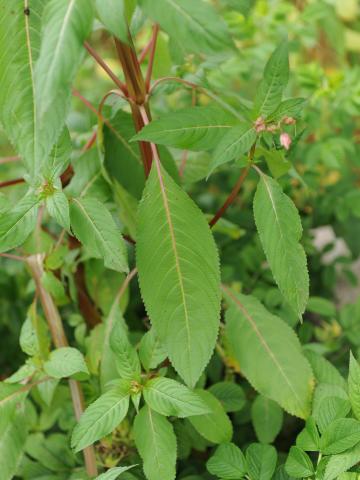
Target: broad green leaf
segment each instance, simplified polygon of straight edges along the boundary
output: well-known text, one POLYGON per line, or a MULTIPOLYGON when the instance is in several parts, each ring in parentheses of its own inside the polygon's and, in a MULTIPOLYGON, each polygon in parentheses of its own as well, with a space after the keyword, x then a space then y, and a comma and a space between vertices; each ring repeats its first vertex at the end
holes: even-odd
POLYGON ((259 394, 252 404, 251 413, 252 422, 258 439, 261 443, 272 443, 282 428, 283 420, 283 412, 280 406, 275 402, 259 394))
POLYGON ((36 195, 29 193, 24 197, 12 208, 0 214, 0 253, 12 249, 21 245, 35 228, 39 201, 36 195))
POLYGON ((264 157, 268 167, 272 175, 276 178, 278 178, 282 176, 286 173, 292 168, 292 164, 285 158, 283 150, 268 150, 263 147, 259 146, 256 149, 256 157, 264 157))
POLYGON ((335 420, 339 418, 345 418, 349 412, 351 408, 350 402, 347 394, 344 389, 336 385, 322 384, 318 384, 314 393, 312 411, 312 415, 318 426, 321 433, 335 420))
POLYGON ((198 389, 195 390, 208 407, 211 412, 204 415, 189 417, 189 421, 201 436, 213 443, 223 443, 230 442, 232 437, 233 431, 231 422, 225 412, 219 400, 208 391, 198 389))
POLYGON ((331 385, 336 385, 342 388, 346 391, 347 389, 346 380, 342 376, 335 366, 331 364, 328 360, 323 357, 315 352, 309 349, 304 349, 303 351, 305 356, 309 362, 315 377, 318 383, 323 383, 331 385))
POLYGON ((34 70, 40 46, 41 19, 47 0, 36 0, 32 1, 26 0, 0 0, 0 37, 3 41, 0 56, 0 113, 1 123, 9 139, 24 162, 29 175, 33 178, 39 161, 38 152, 38 129, 35 102, 35 89, 34 70), (25 15, 23 10, 30 7, 30 15, 25 15))
POLYGON ((306 422, 304 429, 300 432, 296 439, 296 445, 303 450, 308 451, 316 451, 316 452, 320 450, 320 437, 315 421, 312 417, 309 417, 306 422))
POLYGON ((28 309, 26 318, 21 328, 19 340, 20 346, 23 352, 30 356, 39 355, 43 360, 47 357, 49 349, 50 343, 48 327, 45 321, 41 316, 37 314, 36 307, 36 301, 34 301, 28 309))
POLYGON ((209 170, 210 173, 216 168, 221 165, 236 159, 249 152, 256 140, 256 133, 252 125, 248 124, 241 124, 230 129, 222 138, 218 144, 217 147, 213 153, 212 159, 209 170))
POLYGON ((57 140, 63 128, 71 97, 71 86, 83 57, 84 50, 83 43, 91 30, 94 12, 92 3, 87 0, 48 0, 42 19, 42 27, 41 46, 34 72, 35 77, 36 105, 36 122, 41 135, 42 156, 45 170, 47 168, 46 159, 57 140))
POLYGON ((211 474, 219 477, 225 480, 238 480, 246 474, 247 470, 245 457, 239 448, 234 443, 224 443, 217 448, 214 454, 208 461, 206 465, 208 470, 211 474))
POLYGON ((65 127, 59 138, 57 142, 53 147, 49 157, 43 169, 44 177, 48 180, 52 181, 61 175, 69 163, 72 150, 72 145, 69 131, 67 127, 65 127))
POLYGON ((101 21, 110 32, 124 42, 128 43, 128 29, 126 19, 126 0, 96 0, 96 9, 99 17, 101 21))
POLYGON ((288 474, 293 477, 298 478, 306 478, 312 476, 314 473, 314 469, 313 464, 309 456, 302 450, 296 446, 292 446, 291 448, 285 464, 285 469, 288 474))
POLYGON ((202 213, 183 190, 177 185, 156 161, 152 167, 138 211, 138 224, 136 254, 141 293, 151 321, 160 340, 164 346, 174 367, 189 386, 194 386, 211 357, 217 335, 219 323, 220 298, 218 254, 208 225, 202 213))
POLYGON ((337 478, 342 473, 348 470, 360 461, 360 442, 351 449, 343 453, 331 456, 326 466, 325 471, 324 480, 333 480, 337 478))
POLYGON ((89 374, 84 358, 80 351, 72 347, 63 347, 52 351, 49 356, 49 359, 45 362, 44 367, 45 372, 51 377, 56 378, 74 377, 79 378, 87 377, 89 374))
POLYGON ((146 14, 161 26, 172 39, 186 51, 203 54, 206 53, 216 53, 220 50, 233 45, 225 23, 217 13, 213 9, 210 4, 206 3, 201 0, 195 2, 192 0, 158 0, 154 2, 151 0, 141 0, 140 3, 146 14))
POLYGON ((115 467, 108 470, 104 473, 97 476, 95 480, 115 480, 123 473, 133 468, 136 465, 130 465, 132 466, 120 467, 115 467))
POLYGON ((263 78, 259 85, 255 99, 254 112, 254 116, 257 117, 261 115, 266 117, 277 109, 281 101, 282 95, 288 81, 289 73, 288 48, 287 41, 283 41, 276 49, 271 56, 266 65, 264 71, 263 78))
POLYGON ((162 377, 158 377, 150 380, 146 383, 143 392, 145 401, 151 409, 165 416, 176 416, 181 418, 209 413, 210 409, 197 393, 193 391, 176 381, 162 377))
POLYGON ((153 411, 148 406, 144 406, 140 411, 135 418, 133 429, 136 446, 143 461, 143 466, 144 472, 148 480, 174 480, 176 472, 176 438, 171 423, 164 417, 153 411))
POLYGON ((45 437, 43 433, 37 432, 28 436, 25 449, 26 453, 39 462, 39 463, 53 472, 65 471, 75 467, 75 458, 68 446, 68 440, 65 435, 57 433, 49 435, 45 437))
POLYGON ((106 267, 122 272, 128 272, 126 247, 122 238, 121 234, 110 213, 104 205, 94 198, 86 197, 84 198, 74 198, 70 205, 70 210, 71 226, 76 236, 83 244, 90 256, 97 258, 103 258, 106 267))
POLYGON ((226 412, 233 412, 241 410, 246 404, 246 399, 245 394, 241 386, 229 381, 224 381, 216 383, 209 387, 209 391, 220 401, 223 407, 226 412))
POLYGON ((295 119, 299 117, 303 109, 305 102, 305 98, 291 98, 281 102, 278 106, 275 111, 270 114, 267 118, 267 122, 279 122, 285 117, 290 117, 295 119))
POLYGON ((69 203, 67 198, 65 194, 61 191, 57 190, 51 195, 46 198, 46 206, 49 213, 57 222, 57 223, 68 231, 70 231, 70 224, 69 203))
POLYGON ((277 461, 277 453, 274 447, 269 445, 265 445, 254 443, 247 448, 246 453, 246 459, 248 470, 249 475, 252 480, 270 480, 275 470, 277 461))
POLYGON ((159 120, 154 120, 148 125, 143 128, 132 140, 143 140, 188 150, 210 150, 216 147, 224 135, 231 129, 235 122, 234 117, 217 107, 210 106, 204 107, 193 107, 163 115, 159 120))
POLYGON ((285 195, 277 182, 268 176, 261 173, 260 178, 254 199, 254 212, 255 220, 260 239, 275 280, 281 292, 294 311, 300 316, 304 311, 308 300, 309 290, 309 282, 305 252, 299 242, 302 232, 301 220, 297 210, 290 198, 285 195))
POLYGON ((351 351, 350 353, 349 374, 348 379, 349 397, 353 413, 356 418, 360 421, 360 365, 354 357, 351 351))
POLYGON ((341 418, 332 422, 324 431, 321 438, 320 445, 321 452, 324 454, 329 455, 341 453, 346 450, 351 448, 360 442, 360 422, 351 418, 341 418))
POLYGON ((241 366, 241 371, 259 393, 279 403, 287 412, 305 419, 309 415, 313 384, 312 372, 306 359, 302 354, 300 342, 291 328, 281 319, 268 312, 256 298, 235 293, 227 287, 224 287, 225 296, 229 303, 229 308, 226 313, 226 336, 235 357, 241 366), (291 356, 288 355, 291 349, 291 356))
POLYGON ((119 425, 126 415, 129 407, 129 383, 126 381, 120 381, 117 386, 102 395, 84 411, 79 422, 75 427, 72 435, 71 444, 76 452, 82 450, 87 446, 102 438, 110 433, 119 425))
POLYGON ((66 294, 65 288, 61 280, 60 280, 50 271, 45 271, 42 275, 41 282, 44 287, 50 294, 54 300, 57 305, 61 305, 68 304, 69 300, 66 294))
POLYGON ((166 359, 167 354, 164 348, 161 344, 153 328, 152 327, 149 331, 144 334, 140 342, 139 349, 139 356, 142 364, 145 370, 155 369, 160 363, 166 359))
POLYGON ((141 367, 139 359, 136 351, 129 341, 127 333, 123 323, 119 322, 116 322, 110 333, 110 345, 115 357, 116 366, 121 378, 132 380, 140 380, 141 367))

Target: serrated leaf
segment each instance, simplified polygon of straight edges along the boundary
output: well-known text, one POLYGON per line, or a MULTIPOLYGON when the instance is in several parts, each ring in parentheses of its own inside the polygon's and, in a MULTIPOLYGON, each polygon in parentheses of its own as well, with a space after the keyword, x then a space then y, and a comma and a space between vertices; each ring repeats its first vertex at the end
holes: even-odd
POLYGON ((283 92, 287 84, 289 76, 288 46, 287 41, 283 41, 276 49, 271 56, 266 65, 264 71, 263 78, 259 85, 255 99, 254 112, 255 117, 262 115, 266 117, 273 112, 280 104, 283 92))
POLYGON ((341 453, 346 450, 351 448, 360 441, 360 422, 351 418, 341 418, 330 423, 324 431, 321 438, 320 445, 321 452, 324 454, 329 455, 341 453))
POLYGON ((314 469, 313 464, 309 456, 302 450, 296 446, 292 446, 291 448, 285 464, 285 469, 288 474, 293 477, 298 478, 306 478, 314 474, 314 469))
POLYGON ((325 471, 324 480, 333 480, 338 477, 342 473, 348 470, 360 461, 360 442, 351 449, 347 451, 340 454, 331 456, 326 466, 325 471))
POLYGON ((218 144, 212 156, 209 170, 210 174, 214 169, 223 164, 231 161, 249 152, 256 139, 256 133, 252 125, 248 124, 241 124, 230 129, 221 140, 218 144))
POLYGON ((295 119, 299 117, 306 101, 304 98, 291 98, 283 101, 279 104, 275 111, 270 114, 267 118, 267 122, 277 122, 281 121, 285 117, 290 117, 295 119))
POLYGON ((246 473, 247 469, 245 457, 239 448, 234 443, 224 443, 217 448, 213 456, 208 461, 206 465, 209 472, 213 475, 215 475, 225 480, 237 480, 243 477, 246 473))
POLYGON ((202 54, 207 53, 216 53, 224 48, 233 46, 225 23, 221 18, 213 9, 212 6, 202 1, 184 0, 158 0, 154 2, 151 0, 141 0, 140 4, 148 16, 160 25, 176 43, 181 45, 182 49, 188 51, 202 54))
POLYGON ((268 312, 256 298, 235 293, 227 287, 223 287, 226 298, 229 302, 229 308, 226 313, 226 337, 230 344, 234 356, 241 366, 241 371, 259 393, 279 403, 286 411, 301 418, 305 418, 309 415, 313 384, 312 372, 306 359, 302 354, 300 342, 291 328, 279 318, 268 312), (291 356, 288 355, 291 348, 291 356))
POLYGON ((215 397, 208 391, 199 389, 195 390, 208 407, 211 412, 204 415, 189 417, 189 420, 192 425, 201 436, 213 443, 223 443, 230 442, 232 437, 233 431, 232 425, 221 404, 217 398, 215 397))
POLYGON ((115 355, 114 354, 117 369, 121 378, 132 380, 139 380, 140 378, 141 368, 139 359, 136 351, 129 341, 126 329, 124 328, 124 324, 120 322, 116 322, 110 334, 110 346, 115 355))
POLYGON ((320 437, 315 421, 312 417, 309 417, 306 422, 304 429, 300 432, 296 439, 296 445, 303 450, 308 451, 319 451, 320 447, 320 437))
POLYGON ((216 147, 218 143, 226 133, 234 125, 235 121, 233 117, 219 108, 212 106, 194 107, 181 110, 163 115, 160 119, 153 121, 134 136, 132 140, 143 140, 179 148, 197 151, 206 150, 210 150, 216 147))
POLYGON ((103 258, 106 267, 122 272, 128 272, 126 245, 125 245, 120 232, 111 215, 104 205, 94 198, 86 197, 84 198, 74 198, 70 205, 70 210, 71 226, 76 236, 83 244, 90 255, 96 258, 103 258))
POLYGON ((36 307, 36 302, 34 301, 28 309, 26 318, 21 328, 19 340, 20 346, 23 352, 30 356, 39 355, 43 359, 47 358, 50 344, 47 325, 44 319, 37 314, 36 307))
POLYGON ((35 228, 39 201, 36 195, 29 193, 19 201, 15 206, 1 214, 0 215, 0 253, 12 249, 21 245, 35 228))
POLYGON ((61 347, 51 352, 48 359, 44 365, 44 371, 50 376, 54 378, 58 378, 75 377, 80 379, 89 375, 89 372, 83 356, 80 351, 72 347, 61 347))
POLYGON ((318 383, 323 383, 331 385, 336 385, 342 388, 346 391, 347 387, 345 380, 335 366, 333 365, 325 358, 313 351, 308 349, 304 349, 304 355, 308 360, 310 364, 315 377, 318 383))
POLYGON ((68 231, 70 230, 70 222, 69 203, 67 198, 65 194, 61 191, 55 191, 54 193, 46 198, 46 206, 49 213, 57 222, 57 223, 68 231))
POLYGON ((145 385, 143 391, 144 399, 151 409, 165 416, 176 416, 182 418, 197 415, 201 415, 210 412, 209 408, 197 393, 192 391, 185 386, 174 380, 162 377, 158 377, 150 380, 145 385))
POLYGON ((131 469, 137 465, 130 465, 132 466, 120 467, 115 467, 108 470, 104 473, 98 476, 97 476, 95 480, 115 480, 123 473, 131 469))
POLYGON ((246 404, 246 399, 245 394, 241 386, 229 381, 222 381, 214 384, 210 386, 208 390, 220 401, 223 407, 226 412, 233 412, 241 410, 246 404))
POLYGON ((208 225, 202 213, 183 190, 177 185, 156 161, 151 170, 138 211, 138 224, 136 254, 141 293, 151 321, 160 340, 166 349, 173 366, 189 386, 194 386, 209 360, 215 344, 219 323, 220 300, 218 255, 215 244, 208 225))
POLYGON ((302 232, 301 220, 297 210, 290 198, 285 195, 276 181, 261 172, 260 178, 254 199, 254 215, 261 242, 274 277, 282 294, 299 317, 304 311, 309 297, 309 282, 305 252, 299 242, 302 232))
POLYGON ((128 43, 128 29, 126 19, 126 0, 96 0, 96 9, 99 17, 101 21, 110 32, 124 42, 128 43))
POLYGON ((268 150, 260 146, 256 150, 256 157, 264 157, 268 167, 272 175, 276 178, 278 178, 282 176, 286 173, 292 168, 292 164, 285 158, 283 150, 268 150))
POLYGON ((354 416, 360 421, 360 365, 354 357, 351 351, 350 353, 349 373, 348 378, 349 398, 354 416))
POLYGON ((175 466, 176 464, 176 438, 171 423, 164 417, 153 411, 148 406, 144 406, 135 417, 134 426, 134 433, 135 443, 142 459, 144 472, 148 480, 174 480, 176 472, 175 466))
POLYGON ((160 363, 166 359, 167 354, 164 348, 161 344, 153 328, 152 327, 149 331, 144 334, 140 342, 139 349, 139 356, 142 364, 145 370, 155 369, 160 363))
POLYGON ((76 452, 81 450, 110 433, 119 425, 126 415, 129 407, 129 383, 126 381, 120 381, 117 386, 102 395, 86 409, 80 418, 79 422, 75 427, 72 435, 71 444, 76 452))
POLYGON ((280 406, 275 402, 259 394, 254 401, 251 408, 251 416, 256 435, 258 439, 261 443, 272 443, 280 432, 283 422, 283 412, 280 406))
POLYGON ((346 417, 351 408, 347 393, 340 387, 336 385, 320 384, 315 389, 313 401, 312 414, 319 428, 320 432, 323 432, 330 423, 337 419, 346 417))
POLYGON ((246 453, 246 460, 248 468, 248 472, 250 476, 253 480, 270 480, 275 470, 277 461, 277 454, 276 450, 273 446, 254 443, 247 448, 246 453))
POLYGON ((70 158, 72 150, 72 145, 69 131, 67 127, 65 127, 59 138, 56 143, 53 147, 49 157, 45 164, 43 168, 43 173, 45 178, 49 180, 53 180, 60 176, 68 165, 70 161, 70 158))

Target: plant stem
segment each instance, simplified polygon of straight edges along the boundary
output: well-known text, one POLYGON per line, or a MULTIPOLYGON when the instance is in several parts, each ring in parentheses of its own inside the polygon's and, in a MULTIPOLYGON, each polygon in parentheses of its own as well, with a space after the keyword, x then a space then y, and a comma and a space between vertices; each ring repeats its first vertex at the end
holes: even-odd
POLYGON ((22 178, 18 178, 16 179, 10 180, 2 182, 0 182, 0 188, 2 188, 10 186, 17 184, 23 183, 26 181, 22 178))
POLYGON ((4 164, 12 162, 15 162, 20 160, 20 156, 8 156, 10 157, 6 157, 0 158, 0 164, 4 164))
MULTIPOLYGON (((36 285, 37 291, 40 298, 44 313, 47 320, 53 341, 56 348, 67 347, 68 343, 59 313, 50 294, 45 289, 42 284, 41 279, 44 271, 43 266, 44 254, 36 254, 28 257, 27 262, 36 285)), ((73 379, 69 379, 69 385, 76 419, 79 419, 84 410, 84 403, 83 394, 79 383, 73 379)), ((90 476, 98 475, 96 463, 95 452, 91 445, 83 450, 84 457, 87 474, 90 476)))
POLYGON ((6 253, 0 253, 0 257, 8 258, 13 260, 22 261, 26 261, 26 257, 24 257, 12 254, 6 253))
POLYGON ((153 30, 150 49, 149 62, 146 74, 145 84, 146 92, 148 92, 150 88, 150 84, 151 80, 155 54, 157 38, 159 30, 159 25, 155 24, 153 28, 153 30))

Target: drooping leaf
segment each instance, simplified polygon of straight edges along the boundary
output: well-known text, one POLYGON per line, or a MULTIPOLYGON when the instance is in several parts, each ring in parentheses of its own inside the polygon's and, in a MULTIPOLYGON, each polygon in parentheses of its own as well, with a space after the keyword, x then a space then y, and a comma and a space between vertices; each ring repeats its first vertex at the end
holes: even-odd
POLYGON ((226 133, 231 129, 235 122, 234 117, 217 107, 211 106, 207 107, 194 107, 163 115, 159 120, 154 120, 133 137, 133 140, 144 140, 153 142, 159 144, 190 150, 210 150, 216 147, 218 143, 226 133))
POLYGON ((102 395, 84 411, 79 422, 75 427, 72 435, 71 444, 76 452, 81 450, 113 431, 119 425, 126 415, 129 407, 129 383, 126 381, 119 381, 118 385, 102 395))
POLYGON ((252 404, 251 411, 252 422, 258 439, 261 443, 272 443, 280 431, 283 423, 283 412, 280 406, 276 402, 261 395, 258 395, 252 404))
POLYGON ((115 355, 115 361, 117 369, 121 378, 132 380, 140 379, 141 368, 139 359, 136 351, 129 341, 126 329, 124 328, 124 324, 120 322, 115 322, 110 334, 110 345, 112 350, 115 355))
POLYGON ((353 413, 356 418, 360 421, 360 365, 354 357, 351 351, 350 353, 349 374, 348 379, 349 397, 353 413))
POLYGON ((208 461, 206 465, 209 472, 213 475, 215 475, 225 480, 237 480, 243 477, 247 470, 245 457, 240 449, 234 443, 224 443, 217 448, 213 456, 208 461))
POLYGON ((44 319, 36 312, 36 301, 34 301, 28 309, 26 318, 21 328, 19 342, 21 348, 23 352, 30 356, 38 355, 40 358, 45 359, 48 354, 50 342, 48 331, 48 327, 44 319))
POLYGON ((187 195, 171 178, 159 164, 155 161, 148 179, 138 213, 138 224, 136 254, 141 293, 151 321, 159 338, 175 368, 189 386, 194 386, 210 358, 215 344, 218 329, 220 301, 218 254, 208 224, 200 211, 187 195), (153 248, 149 252, 149 244, 153 248))
POLYGON ((201 397, 211 412, 207 414, 189 417, 189 421, 201 436, 213 443, 223 443, 230 442, 233 434, 232 424, 225 412, 220 402, 209 391, 198 389, 194 391, 201 397))
POLYGON ((145 402, 149 405, 151 409, 165 416, 176 416, 181 418, 209 413, 210 409, 197 393, 193 391, 176 381, 162 377, 158 377, 150 380, 146 383, 143 392, 145 402))
POLYGON ((234 383, 229 381, 222 381, 214 384, 210 386, 208 390, 220 401, 223 407, 226 412, 233 412, 241 410, 246 404, 246 399, 245 394, 243 390, 240 385, 234 383))
POLYGON ((312 462, 309 456, 302 450, 296 446, 292 446, 286 461, 285 468, 286 472, 291 476, 297 478, 306 478, 312 476, 314 473, 314 467, 312 462))
POLYGON ((80 351, 72 347, 63 347, 52 351, 50 354, 49 359, 45 362, 44 367, 45 372, 50 376, 54 378, 75 377, 79 379, 90 375, 83 356, 80 351))
POLYGON ((181 45, 184 50, 201 54, 216 52, 232 45, 232 42, 225 23, 216 13, 210 5, 200 0, 196 2, 192 0, 157 0, 155 3, 151 0, 141 0, 140 4, 146 13, 151 18, 161 26, 176 43, 181 45))
POLYGON ((126 0, 96 0, 96 9, 99 17, 101 21, 110 32, 124 42, 128 43, 128 29, 126 19, 126 0))
POLYGON ((247 448, 246 453, 246 459, 248 470, 250 477, 254 480, 270 480, 275 470, 277 461, 277 454, 276 450, 273 446, 254 443, 247 448))
POLYGON ((163 416, 153 411, 148 406, 144 406, 140 411, 135 418, 134 425, 134 431, 135 443, 138 450, 143 461, 143 469, 148 480, 157 480, 160 478, 164 480, 174 480, 176 471, 175 469, 176 459, 176 438, 171 423, 163 416))
POLYGON ((103 258, 106 267, 122 272, 128 272, 126 248, 120 232, 111 215, 104 205, 94 198, 87 197, 83 198, 74 198, 70 205, 70 210, 71 226, 76 236, 83 244, 90 255, 96 258, 103 258))
POLYGON ((57 222, 57 223, 68 231, 70 230, 70 224, 69 203, 67 197, 62 191, 58 190, 51 195, 46 198, 46 206, 49 213, 57 222))
POLYGON ((309 282, 305 252, 299 242, 302 232, 301 220, 297 210, 290 198, 285 195, 277 182, 265 174, 261 174, 254 200, 254 215, 261 242, 274 277, 284 297, 299 317, 304 311, 309 297, 309 282))
POLYGON ((263 395, 279 403, 285 410, 294 415, 305 418, 309 415, 313 384, 312 372, 306 359, 302 354, 300 342, 291 328, 279 318, 268 312, 256 298, 235 293, 227 287, 224 287, 225 296, 229 303, 229 308, 226 313, 226 337, 230 344, 234 356, 241 366, 242 372, 253 386, 263 395), (289 348, 293 354, 288 356, 289 348))
POLYGON ((328 425, 328 426, 324 431, 321 438, 320 445, 321 452, 324 454, 329 455, 341 453, 346 450, 351 448, 360 442, 360 422, 351 418, 339 418, 328 425))
POLYGON ((36 221, 39 202, 38 198, 34 193, 29 193, 24 197, 13 207, 11 209, 0 214, 0 252, 3 252, 12 249, 21 245, 35 228, 36 221))

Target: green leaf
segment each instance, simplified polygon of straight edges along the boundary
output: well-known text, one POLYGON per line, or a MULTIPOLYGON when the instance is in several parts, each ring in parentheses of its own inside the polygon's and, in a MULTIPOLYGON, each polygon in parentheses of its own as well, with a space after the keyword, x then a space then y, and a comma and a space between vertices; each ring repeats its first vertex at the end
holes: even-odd
POLYGON ((233 431, 231 422, 225 412, 219 400, 208 391, 199 389, 195 390, 209 409, 210 413, 193 417, 189 417, 189 421, 201 436, 213 443, 223 443, 230 442, 232 437, 233 431))
POLYGON ((254 212, 255 220, 260 239, 272 272, 281 292, 298 316, 304 312, 308 300, 309 290, 309 281, 305 253, 303 248, 299 243, 302 232, 301 220, 295 205, 283 192, 281 188, 275 180, 261 173, 259 182, 254 199, 254 212))
POLYGON ((351 418, 341 418, 331 422, 324 431, 321 438, 320 447, 322 453, 328 455, 341 453, 346 450, 353 447, 356 444, 360 442, 360 422, 351 418))
POLYGON ((248 472, 252 480, 270 480, 275 470, 277 461, 277 453, 274 447, 269 445, 265 445, 253 443, 247 448, 246 453, 246 460, 248 468, 248 472))
POLYGON ((70 161, 70 157, 72 152, 72 145, 69 131, 67 127, 65 127, 59 138, 57 142, 53 147, 49 157, 43 169, 43 173, 45 178, 52 181, 61 175, 68 165, 70 161))
POLYGON ((234 443, 224 443, 217 448, 213 456, 208 461, 206 465, 208 470, 211 474, 219 477, 225 480, 237 480, 241 478, 246 474, 247 470, 245 457, 239 448, 234 443))
POLYGON ((292 446, 291 448, 285 464, 285 469, 288 474, 293 477, 298 478, 306 478, 314 474, 314 469, 313 464, 309 456, 302 450, 296 446, 292 446))
POLYGON ((97 476, 95 480, 115 480, 123 473, 131 469, 137 465, 130 465, 132 466, 121 467, 117 467, 111 468, 104 473, 98 476, 97 476))
POLYGON ((251 413, 252 421, 258 440, 262 443, 272 443, 281 430, 283 422, 283 412, 277 403, 259 394, 251 406, 251 413))
POLYGON ((126 19, 126 0, 96 0, 96 9, 99 17, 101 21, 110 32, 124 42, 128 43, 128 29, 126 19))
MULTIPOLYGON (((44 162, 58 138, 63 128, 71 97, 71 86, 83 57, 84 52, 83 43, 91 30, 94 12, 92 3, 87 0, 50 0, 45 7, 42 22, 42 38, 40 51, 35 70, 36 116, 37 124, 41 134, 42 157, 44 162)), ((45 162, 44 169, 48 168, 45 162)))
POLYGON ((246 403, 246 399, 245 394, 241 386, 229 381, 225 381, 216 383, 209 387, 209 391, 220 401, 223 407, 226 412, 235 412, 240 410, 244 407, 246 403))
POLYGON ((117 369, 121 378, 132 380, 140 380, 141 368, 139 359, 136 351, 129 341, 126 329, 124 328, 124 324, 120 322, 116 322, 113 327, 110 336, 110 346, 115 355, 115 360, 117 369))
POLYGON ((259 393, 279 403, 286 411, 301 418, 305 418, 309 415, 313 384, 312 372, 306 359, 302 354, 300 342, 291 328, 279 318, 269 313, 255 297, 236 294, 225 286, 224 291, 226 298, 229 302, 229 308, 226 313, 226 335, 236 359, 241 366, 241 371, 259 393), (291 356, 288 355, 291 349, 291 356))
POLYGON ((324 480, 333 480, 338 477, 342 473, 348 470, 360 461, 360 442, 351 449, 347 451, 340 454, 331 456, 326 466, 325 471, 324 480))
POLYGON ((85 373, 85 378, 90 375, 83 356, 79 350, 71 347, 61 347, 51 352, 48 360, 45 362, 44 367, 45 372, 50 376, 56 378, 75 377, 79 379, 83 378, 85 373))
POLYGON ((349 397, 353 413, 356 418, 360 421, 360 366, 357 360, 356 360, 353 355, 350 351, 350 355, 349 374, 348 379, 349 397))
POLYGON ((267 122, 279 122, 285 117, 290 117, 295 119, 299 117, 303 109, 304 105, 306 101, 304 98, 291 98, 281 102, 278 106, 275 111, 270 114, 267 118, 267 122))
POLYGON ((125 245, 120 232, 111 215, 104 205, 94 198, 86 197, 84 198, 74 198, 70 205, 70 210, 71 226, 77 238, 82 242, 90 256, 97 258, 103 258, 106 267, 122 272, 128 272, 126 245, 125 245))
POLYGON ((31 193, 29 193, 19 201, 14 207, 0 215, 0 253, 12 249, 21 245, 35 228, 39 202, 38 197, 31 193))
POLYGON ((0 57, 0 115, 1 123, 9 139, 22 159, 31 178, 33 178, 36 170, 38 141, 38 130, 35 103, 35 91, 34 68, 40 46, 41 19, 46 0, 35 0, 31 2, 31 15, 25 15, 24 10, 30 2, 26 0, 0 0, 0 36, 2 40, 2 45, 0 57), (6 42, 5 39, 12 39, 6 42))
POLYGON ((315 389, 313 401, 313 410, 312 414, 319 428, 320 432, 323 432, 330 423, 337 419, 346 417, 350 410, 351 406, 346 392, 340 387, 336 385, 320 384, 315 389))
POLYGON ((136 241, 136 234, 137 222, 136 215, 137 211, 138 203, 137 199, 133 196, 116 180, 113 181, 113 187, 114 199, 118 207, 118 214, 121 221, 127 229, 131 237, 136 241))
POLYGON ((140 342, 139 351, 139 356, 142 364, 145 370, 155 369, 160 363, 166 359, 167 354, 164 348, 161 344, 153 328, 152 327, 149 331, 144 334, 140 342))
POLYGON ((296 445, 303 450, 308 451, 320 451, 320 437, 314 418, 309 417, 306 422, 304 429, 298 434, 296 441, 296 445))
POLYGON ((342 388, 346 391, 347 389, 346 381, 345 380, 335 366, 331 364, 328 360, 323 357, 315 352, 309 349, 304 349, 303 351, 305 356, 309 362, 315 377, 318 383, 323 383, 331 385, 336 385, 342 388))
POLYGON ((263 78, 259 85, 255 99, 254 112, 255 117, 262 115, 266 117, 273 112, 280 104, 283 92, 287 84, 289 76, 288 43, 284 40, 276 49, 271 56, 266 65, 264 71, 263 78))
POLYGON ((210 5, 202 1, 184 0, 158 0, 154 2, 151 0, 141 0, 140 3, 146 14, 161 26, 171 38, 185 50, 191 52, 202 54, 207 53, 211 54, 232 46, 232 42, 228 32, 226 24, 210 5))
POLYGON ((211 106, 193 107, 163 115, 159 120, 154 120, 148 125, 143 128, 132 140, 143 140, 178 148, 197 151, 213 149, 235 123, 234 117, 217 107, 211 106))
POLYGON ((146 383, 143 392, 145 402, 149 405, 151 409, 165 416, 176 416, 181 418, 209 413, 210 409, 197 393, 192 391, 188 388, 174 380, 162 377, 158 377, 150 380, 146 383))
POLYGON ((50 294, 53 298, 57 305, 63 305, 69 302, 63 283, 50 271, 45 271, 42 275, 41 282, 44 287, 50 294))
POLYGON ((138 224, 136 254, 141 293, 151 321, 160 340, 164 346, 174 367, 189 386, 194 386, 211 357, 216 340, 219 323, 220 297, 220 281, 218 255, 215 244, 208 225, 202 213, 189 197, 171 178, 156 161, 151 170, 138 211, 138 224))
POLYGON ((306 309, 308 311, 322 315, 328 317, 335 317, 336 315, 336 309, 334 303, 324 298, 320 297, 313 296, 309 298, 309 300, 306 309))
POLYGON ((27 312, 26 320, 24 322, 21 328, 19 340, 20 346, 23 352, 30 356, 39 355, 43 360, 47 357, 49 349, 50 343, 47 324, 43 318, 37 314, 36 307, 36 300, 30 306, 27 312))
POLYGON ((135 418, 133 429, 136 446, 143 461, 143 469, 148 480, 174 480, 176 472, 175 466, 176 464, 176 438, 171 423, 164 417, 153 411, 146 405, 140 411, 135 418))
POLYGON ((70 224, 69 203, 67 198, 65 194, 61 191, 55 191, 54 193, 46 198, 46 206, 49 213, 57 222, 57 223, 68 231, 70 231, 70 224))
POLYGON ((218 144, 213 154, 209 170, 210 173, 219 166, 223 164, 231 161, 249 152, 256 139, 256 133, 252 125, 248 124, 241 124, 230 129, 223 137, 218 144))
POLYGON ((268 150, 260 146, 258 146, 256 150, 256 157, 264 157, 270 171, 272 175, 276 178, 278 178, 282 176, 286 173, 292 168, 292 164, 285 158, 283 150, 268 150))
POLYGON ((79 422, 75 427, 72 435, 71 444, 76 452, 81 450, 112 432, 121 422, 125 417, 127 413, 129 405, 129 383, 126 381, 119 381, 117 386, 113 388, 101 396, 85 410, 81 417, 79 422))

